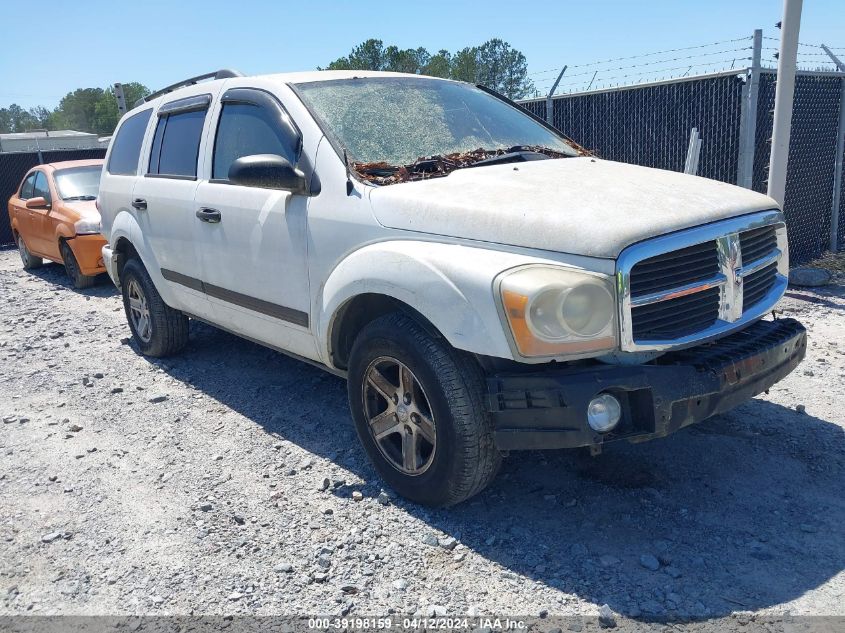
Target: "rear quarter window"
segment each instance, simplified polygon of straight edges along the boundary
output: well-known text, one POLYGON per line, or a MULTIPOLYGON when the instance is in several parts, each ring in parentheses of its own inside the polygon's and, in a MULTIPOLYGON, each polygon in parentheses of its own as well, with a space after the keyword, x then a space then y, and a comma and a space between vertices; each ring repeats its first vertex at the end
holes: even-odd
POLYGON ((160 118, 157 126, 150 157, 149 174, 192 178, 196 177, 200 142, 206 114, 205 110, 176 113, 160 118))
POLYGON ((107 170, 109 174, 122 175, 136 175, 138 163, 145 132, 153 109, 147 109, 130 117, 121 125, 113 142, 107 170))

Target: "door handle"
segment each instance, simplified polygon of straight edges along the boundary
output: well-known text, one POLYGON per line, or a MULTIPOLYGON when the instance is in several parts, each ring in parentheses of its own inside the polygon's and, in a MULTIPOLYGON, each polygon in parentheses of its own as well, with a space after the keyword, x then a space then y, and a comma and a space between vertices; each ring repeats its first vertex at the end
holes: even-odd
POLYGON ((209 223, 219 223, 221 220, 221 214, 219 210, 208 208, 202 208, 196 211, 196 217, 200 219, 201 221, 209 223))
POLYGON ((132 201, 131 206, 137 210, 147 210, 147 203, 145 199, 137 198, 132 201))

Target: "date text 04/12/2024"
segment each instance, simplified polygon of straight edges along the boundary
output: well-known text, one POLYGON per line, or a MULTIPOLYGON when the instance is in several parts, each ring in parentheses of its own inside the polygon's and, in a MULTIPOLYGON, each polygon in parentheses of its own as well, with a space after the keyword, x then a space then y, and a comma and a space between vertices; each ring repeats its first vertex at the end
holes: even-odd
POLYGON ((387 617, 381 618, 376 617, 372 618, 361 617, 355 618, 310 618, 308 622, 308 629, 379 630, 399 629, 406 630, 429 630, 433 629, 446 630, 473 630, 482 629, 504 631, 526 630, 526 623, 522 620, 508 618, 490 617, 405 617, 400 619, 387 617))

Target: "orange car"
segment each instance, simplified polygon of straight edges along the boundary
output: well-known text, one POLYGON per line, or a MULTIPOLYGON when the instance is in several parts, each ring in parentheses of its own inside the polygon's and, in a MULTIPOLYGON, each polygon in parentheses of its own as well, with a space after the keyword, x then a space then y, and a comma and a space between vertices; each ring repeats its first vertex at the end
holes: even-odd
POLYGON ((9 199, 8 208, 11 225, 25 270, 40 267, 44 258, 64 265, 76 289, 93 286, 96 275, 105 272, 101 250, 106 241, 100 233, 100 215, 95 205, 103 162, 102 160, 81 160, 39 165, 31 169, 24 178, 18 191, 9 199))

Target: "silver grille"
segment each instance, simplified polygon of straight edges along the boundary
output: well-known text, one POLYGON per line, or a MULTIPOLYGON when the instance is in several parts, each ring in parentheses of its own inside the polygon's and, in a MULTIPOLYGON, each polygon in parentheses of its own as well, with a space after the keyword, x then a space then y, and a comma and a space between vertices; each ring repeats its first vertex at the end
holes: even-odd
POLYGON ((691 345, 717 337, 740 328, 763 315, 776 303, 786 288, 788 269, 785 226, 781 212, 769 211, 727 220, 664 236, 631 246, 620 255, 617 274, 620 291, 621 346, 624 351, 660 350, 691 345))

